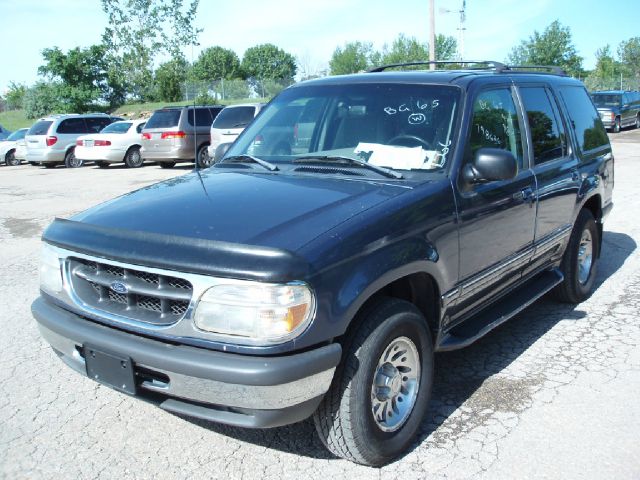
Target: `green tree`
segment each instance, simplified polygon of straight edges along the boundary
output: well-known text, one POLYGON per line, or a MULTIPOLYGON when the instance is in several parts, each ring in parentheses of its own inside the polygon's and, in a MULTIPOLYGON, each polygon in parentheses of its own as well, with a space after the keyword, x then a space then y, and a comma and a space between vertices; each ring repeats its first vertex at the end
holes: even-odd
POLYGON ((514 65, 549 65, 562 67, 571 75, 577 76, 582 73, 582 58, 577 54, 577 50, 573 44, 570 29, 564 26, 557 20, 549 25, 542 34, 535 30, 530 39, 521 41, 520 45, 513 48, 508 58, 507 62, 514 65))
POLYGON ((240 61, 237 55, 234 51, 218 46, 213 46, 202 51, 193 66, 193 76, 195 80, 211 82, 216 80, 241 78, 242 76, 240 61))
POLYGON ((611 52, 611 46, 607 45, 596 50, 596 65, 593 71, 591 71, 585 80, 585 85, 591 90, 599 90, 615 88, 619 85, 619 77, 622 70, 621 64, 615 60, 611 52))
POLYGON ((266 79, 275 79, 292 82, 296 72, 296 64, 294 56, 272 44, 267 43, 255 46, 250 48, 245 51, 241 64, 242 70, 247 77, 263 80, 266 79))
POLYGON ((45 63, 38 68, 38 73, 49 80, 60 96, 60 102, 73 112, 84 112, 93 108, 101 100, 108 100, 110 89, 108 82, 107 67, 105 59, 105 48, 100 45, 94 45, 87 48, 74 48, 65 53, 57 47, 44 49, 42 53, 45 63))
POLYGON ((60 101, 59 90, 61 85, 50 82, 39 81, 33 86, 27 89, 24 96, 24 107, 25 115, 30 119, 35 119, 53 113, 65 113, 68 111, 60 101))
POLYGON ((374 51, 372 43, 355 41, 346 43, 343 47, 336 47, 329 62, 330 72, 331 75, 340 75, 360 72, 366 70, 379 63, 379 59, 374 51))
POLYGON ((8 110, 15 110, 23 108, 24 97, 28 87, 24 84, 19 84, 14 82, 10 82, 6 96, 5 94, 6 108, 8 110))
MULTIPOLYGON (((401 33, 393 42, 390 47, 385 44, 380 55, 380 59, 381 64, 389 64, 425 61, 429 60, 429 47, 428 43, 421 43, 414 37, 408 37, 401 33)), ((457 53, 457 43, 454 37, 439 34, 436 36, 435 47, 436 60, 445 61, 454 59, 457 53)))
POLYGON ((172 102, 181 101, 184 97, 184 84, 187 80, 190 66, 185 59, 180 57, 161 64, 157 69, 155 73, 155 82, 157 93, 156 95, 158 100, 172 102))
POLYGON ((618 49, 618 56, 626 75, 634 77, 639 80, 640 76, 640 37, 633 37, 628 40, 620 43, 618 49))
POLYGON ((193 27, 199 0, 190 0, 185 7, 185 0, 101 0, 102 9, 106 13, 109 23, 103 34, 102 40, 107 49, 107 56, 111 65, 109 75, 112 83, 120 88, 117 92, 141 101, 153 96, 153 59, 158 56, 167 55, 174 60, 182 57, 182 48, 187 45, 196 44, 197 37, 201 30, 193 27))

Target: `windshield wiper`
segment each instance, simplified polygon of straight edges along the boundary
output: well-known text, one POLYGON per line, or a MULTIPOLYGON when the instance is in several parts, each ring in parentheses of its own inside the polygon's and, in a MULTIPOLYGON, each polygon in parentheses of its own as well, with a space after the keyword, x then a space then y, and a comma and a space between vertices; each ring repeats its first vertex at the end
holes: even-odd
POLYGON ((277 166, 271 163, 251 155, 245 154, 235 155, 226 157, 217 163, 234 163, 253 162, 261 166, 270 171, 277 171, 279 170, 277 166))
POLYGON ((358 159, 345 156, 333 155, 308 155, 295 158, 292 162, 296 163, 303 163, 317 161, 323 161, 346 162, 358 165, 365 168, 369 169, 389 178, 400 179, 404 178, 402 174, 387 168, 371 164, 363 160, 358 159))
POLYGON ((244 127, 249 123, 247 122, 240 122, 240 123, 233 124, 231 128, 235 128, 244 127))

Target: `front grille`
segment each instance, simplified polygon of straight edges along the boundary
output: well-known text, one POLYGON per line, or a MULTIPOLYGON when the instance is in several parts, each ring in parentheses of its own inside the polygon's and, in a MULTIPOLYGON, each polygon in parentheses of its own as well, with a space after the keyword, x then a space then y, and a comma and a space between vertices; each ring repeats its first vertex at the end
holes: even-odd
POLYGON ((92 308, 131 319, 156 325, 170 325, 181 319, 185 314, 191 301, 193 286, 189 281, 182 278, 149 272, 139 269, 141 267, 129 268, 73 257, 68 257, 71 284, 74 292, 82 302, 92 308))

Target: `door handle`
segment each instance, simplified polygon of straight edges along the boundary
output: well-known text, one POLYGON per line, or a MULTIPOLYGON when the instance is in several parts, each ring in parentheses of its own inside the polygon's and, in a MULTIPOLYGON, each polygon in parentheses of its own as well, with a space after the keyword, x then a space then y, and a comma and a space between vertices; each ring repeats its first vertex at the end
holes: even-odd
POLYGON ((580 174, 578 170, 576 169, 574 170, 572 170, 572 172, 571 176, 572 180, 577 182, 578 181, 580 180, 580 174))
POLYGON ((529 187, 527 187, 521 191, 521 197, 523 201, 529 203, 531 207, 532 206, 535 200, 536 195, 533 189, 529 187))

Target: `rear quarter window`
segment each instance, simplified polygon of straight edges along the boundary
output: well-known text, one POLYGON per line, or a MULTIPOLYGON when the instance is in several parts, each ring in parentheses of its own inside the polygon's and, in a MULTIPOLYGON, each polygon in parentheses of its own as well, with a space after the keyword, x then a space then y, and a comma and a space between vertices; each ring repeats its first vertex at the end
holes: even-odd
POLYGON ((46 135, 50 127, 53 122, 51 121, 39 121, 32 125, 26 135, 46 135))
POLYGON ((609 144, 607 135, 599 115, 585 89, 581 87, 565 87, 559 89, 567 109, 568 114, 571 121, 570 123, 574 131, 579 150, 582 152, 587 152, 609 144))
POLYGON ((151 117, 146 124, 145 129, 157 128, 168 128, 177 127, 178 125, 181 111, 176 109, 177 110, 159 110, 153 113, 151 117))
POLYGON ((189 126, 205 126, 210 127, 213 121, 211 114, 208 108, 196 108, 194 116, 194 109, 189 109, 187 118, 189 126))

